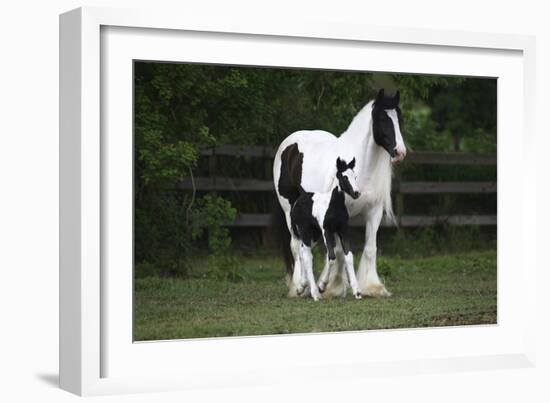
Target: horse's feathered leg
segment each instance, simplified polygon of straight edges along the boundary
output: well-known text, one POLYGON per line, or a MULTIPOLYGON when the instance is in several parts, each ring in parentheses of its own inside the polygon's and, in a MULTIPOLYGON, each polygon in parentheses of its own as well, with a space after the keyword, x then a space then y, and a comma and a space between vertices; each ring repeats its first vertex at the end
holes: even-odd
POLYGON ((304 296, 304 289, 307 284, 307 278, 305 278, 300 257, 300 249, 301 241, 292 235, 291 237, 290 246, 291 250, 294 260, 294 265, 292 274, 288 285, 289 289, 288 296, 291 297, 304 296))
POLYGON ((332 297, 336 298, 345 297, 347 291, 348 285, 347 276, 344 275, 344 269, 345 259, 340 247, 336 247, 336 260, 332 264, 329 273, 329 279, 327 284, 326 289, 323 294, 323 297, 328 298, 332 297))
POLYGON ((359 266, 357 277, 362 294, 366 296, 379 297, 389 297, 391 294, 380 280, 377 273, 376 262, 376 255, 377 251, 376 240, 376 236, 383 214, 383 207, 381 203, 374 206, 367 211, 366 218, 366 228, 365 232, 366 240, 359 266))

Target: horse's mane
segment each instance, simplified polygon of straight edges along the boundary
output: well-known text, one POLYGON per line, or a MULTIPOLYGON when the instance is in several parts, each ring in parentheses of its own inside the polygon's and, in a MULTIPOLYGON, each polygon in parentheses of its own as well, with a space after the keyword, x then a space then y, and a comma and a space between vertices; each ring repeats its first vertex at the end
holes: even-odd
MULTIPOLYGON (((391 198, 392 168, 389 154, 380 147, 375 146, 367 157, 371 160, 366 162, 369 164, 374 162, 374 170, 368 172, 369 182, 370 189, 366 190, 373 193, 375 200, 380 200, 382 204, 384 212, 389 220, 394 220, 391 198)), ((352 137, 368 136, 366 143, 368 149, 374 141, 372 134, 372 111, 374 100, 371 100, 355 115, 345 132, 340 137, 352 137)))
POLYGON ((371 116, 372 107, 374 100, 372 100, 359 110, 352 120, 345 132, 342 135, 349 133, 353 133, 358 132, 366 133, 368 132, 372 117, 371 116))

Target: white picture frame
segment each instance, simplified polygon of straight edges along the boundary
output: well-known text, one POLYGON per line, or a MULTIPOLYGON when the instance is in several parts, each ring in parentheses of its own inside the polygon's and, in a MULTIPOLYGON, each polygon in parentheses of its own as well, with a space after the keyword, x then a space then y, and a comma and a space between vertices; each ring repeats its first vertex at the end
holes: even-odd
POLYGON ((513 169, 508 165, 512 157, 509 139, 513 134, 523 140, 514 146, 526 158, 534 153, 535 41, 529 36, 374 27, 318 21, 276 21, 240 18, 217 20, 150 10, 123 10, 96 8, 82 8, 60 15, 60 386, 78 395, 88 395, 262 384, 364 376, 383 373, 407 374, 422 372, 529 367, 535 363, 535 284, 528 279, 536 277, 535 220, 536 171, 532 163, 513 169), (282 49, 295 56, 295 66, 364 69, 387 71, 396 67, 363 60, 361 52, 384 52, 389 60, 404 52, 409 56, 420 53, 424 56, 410 61, 404 72, 499 76, 498 213, 498 325, 414 330, 351 332, 324 334, 248 337, 164 342, 134 343, 128 335, 128 323, 131 319, 131 269, 128 265, 128 254, 114 255, 111 242, 121 242, 120 249, 127 252, 131 241, 131 212, 128 208, 128 186, 122 185, 131 167, 131 143, 126 135, 132 122, 129 59, 178 60, 172 53, 182 43, 187 44, 187 60, 220 63, 286 65, 282 49), (322 346, 338 346, 342 349, 342 360, 325 361, 320 358, 304 361, 303 355, 310 356, 322 346), (403 347, 377 353, 374 349, 356 357, 353 352, 365 344, 381 346, 389 344, 403 347), (315 48, 323 48, 343 58, 317 59, 315 48), (125 267, 116 273, 108 269, 113 258, 125 267), (455 64, 470 57, 480 63, 466 63, 460 70, 455 64), (219 42, 231 42, 231 54, 223 52, 219 42), (503 92, 516 95, 512 104, 501 96, 503 92), (505 213, 514 206, 519 212, 512 217, 505 213), (123 294, 115 301, 111 296, 114 290, 123 294), (131 41, 140 35, 139 49, 131 41), (120 170, 111 162, 116 155, 120 170), (522 269, 513 273, 512 265, 522 269), (216 54, 203 49, 218 49, 216 54), (443 62, 434 55, 443 54, 443 62), (305 52, 310 58, 299 57, 305 52))

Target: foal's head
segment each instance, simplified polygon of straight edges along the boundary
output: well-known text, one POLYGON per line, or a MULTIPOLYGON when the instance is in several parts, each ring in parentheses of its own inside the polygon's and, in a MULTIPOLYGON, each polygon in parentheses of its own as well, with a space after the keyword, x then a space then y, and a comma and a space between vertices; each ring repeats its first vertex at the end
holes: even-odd
POLYGON ((398 90, 394 96, 386 96, 382 88, 378 93, 374 102, 372 112, 373 134, 376 144, 382 147, 390 154, 392 162, 400 162, 406 157, 406 148, 404 144, 401 132, 400 127, 402 121, 401 116, 401 111, 399 107, 400 95, 398 90))
POLYGON ((358 188, 354 171, 355 163, 355 158, 348 164, 344 159, 337 158, 336 164, 337 170, 336 177, 340 188, 354 199, 356 199, 360 196, 360 192, 357 190, 358 188))

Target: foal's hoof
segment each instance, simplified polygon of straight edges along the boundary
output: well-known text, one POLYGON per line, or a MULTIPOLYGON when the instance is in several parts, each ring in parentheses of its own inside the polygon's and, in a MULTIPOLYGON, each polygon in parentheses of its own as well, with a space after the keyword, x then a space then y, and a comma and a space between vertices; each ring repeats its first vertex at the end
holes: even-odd
POLYGON ((355 299, 360 300, 358 299, 362 299, 362 295, 361 292, 357 292, 356 294, 355 292, 355 299))
POLYGON ((318 289, 321 294, 324 293, 325 289, 325 286, 321 284, 318 284, 318 289))
POLYGON ((296 289, 296 293, 299 297, 300 296, 305 292, 305 287, 297 287, 296 289))

